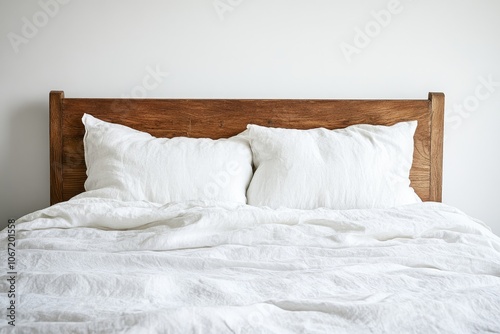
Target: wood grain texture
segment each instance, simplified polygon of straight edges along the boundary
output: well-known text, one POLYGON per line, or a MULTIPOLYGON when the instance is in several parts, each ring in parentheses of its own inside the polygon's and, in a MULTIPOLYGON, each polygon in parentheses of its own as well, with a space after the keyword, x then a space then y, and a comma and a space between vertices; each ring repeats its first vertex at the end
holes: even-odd
POLYGON ((83 186, 86 177, 83 144, 84 129, 81 119, 84 113, 88 113, 102 120, 122 124, 139 130, 148 132, 157 137, 187 136, 191 137, 226 138, 237 134, 244 130, 247 124, 257 124, 265 126, 304 129, 320 127, 334 129, 362 123, 369 124, 390 125, 403 121, 418 120, 419 124, 415 135, 414 161, 410 176, 413 186, 420 197, 426 201, 441 201, 442 153, 444 110, 444 95, 440 93, 429 93, 429 98, 425 100, 265 100, 213 99, 172 99, 64 98, 64 92, 50 92, 51 188, 51 205, 66 200, 85 190, 83 186))
POLYGON ((50 112, 49 119, 50 143, 50 191, 51 205, 60 201, 64 198, 63 193, 63 147, 62 124, 62 102, 64 98, 64 92, 50 92, 49 107, 50 112))
POLYGON ((433 139, 431 142, 431 185, 433 185, 430 190, 430 201, 442 202, 442 180, 443 158, 444 130, 444 94, 440 93, 429 93, 429 99, 431 102, 431 124, 433 125, 431 129, 431 138, 433 139))

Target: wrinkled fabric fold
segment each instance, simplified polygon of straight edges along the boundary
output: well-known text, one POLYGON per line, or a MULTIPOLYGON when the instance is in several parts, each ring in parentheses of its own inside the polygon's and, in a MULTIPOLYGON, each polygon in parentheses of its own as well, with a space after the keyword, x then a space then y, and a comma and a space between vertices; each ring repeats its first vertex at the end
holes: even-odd
MULTIPOLYGON (((174 203, 163 206, 146 202, 124 202, 108 199, 85 198, 68 201, 28 215, 16 222, 18 310, 17 327, 21 332, 46 333, 151 333, 228 332, 287 333, 306 332, 310 333, 401 332, 500 332, 500 239, 483 224, 452 207, 436 203, 421 203, 389 209, 352 210, 275 210, 242 205, 204 201, 174 203)), ((1 232, 0 247, 7 249, 6 230, 1 232)), ((1 292, 7 289, 5 273, 0 282, 1 292)), ((5 319, 0 319, 1 331, 9 329, 5 319)), ((7 294, 1 293, 0 304, 7 305, 7 294)), ((6 254, 2 251, 0 262, 7 263, 6 254)))

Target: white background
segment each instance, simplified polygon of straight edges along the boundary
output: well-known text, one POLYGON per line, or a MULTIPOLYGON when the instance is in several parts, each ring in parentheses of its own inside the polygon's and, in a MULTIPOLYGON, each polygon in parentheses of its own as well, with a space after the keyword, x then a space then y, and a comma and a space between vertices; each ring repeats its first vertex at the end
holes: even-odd
POLYGON ((500 235, 500 197, 497 192, 500 185, 500 44, 500 2, 496 0, 463 1, 441 0, 400 1, 268 0, 134 0, 15 1, 0 0, 0 227, 5 227, 9 218, 16 218, 49 205, 48 95, 50 90, 64 90, 67 97, 107 97, 144 94, 148 97, 224 98, 426 98, 429 91, 441 91, 446 94, 447 112, 444 170, 444 201, 483 221, 500 235), (143 80, 155 69, 169 74, 159 76, 157 81, 149 80, 149 90, 144 89, 143 80), (391 16, 382 16, 384 25, 377 23, 374 14, 395 7, 391 16), (340 47, 348 44, 358 49, 347 58, 340 47), (225 4, 232 9, 219 14, 213 4, 225 4), (362 40, 359 31, 368 31, 372 37, 362 40), (494 82, 485 86, 484 80, 494 82), (35 24, 35 30, 26 27, 35 24))

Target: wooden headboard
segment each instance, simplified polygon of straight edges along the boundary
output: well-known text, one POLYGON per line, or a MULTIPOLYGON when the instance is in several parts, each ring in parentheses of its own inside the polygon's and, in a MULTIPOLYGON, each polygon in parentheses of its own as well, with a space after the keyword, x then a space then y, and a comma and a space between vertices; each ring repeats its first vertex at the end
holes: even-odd
POLYGON ((178 136, 220 138, 229 137, 243 131, 249 123, 257 124, 265 126, 304 129, 322 127, 333 129, 361 123, 389 125, 402 121, 419 120, 415 136, 414 160, 410 177, 415 191, 425 201, 441 201, 442 185, 443 132, 444 122, 444 93, 429 93, 428 99, 416 100, 302 100, 194 99, 134 99, 112 98, 65 98, 63 91, 51 91, 50 96, 50 197, 51 205, 69 199, 83 191, 86 174, 83 143, 84 129, 81 119, 85 112, 105 121, 119 123, 139 130, 148 132, 157 137, 171 137, 178 136))

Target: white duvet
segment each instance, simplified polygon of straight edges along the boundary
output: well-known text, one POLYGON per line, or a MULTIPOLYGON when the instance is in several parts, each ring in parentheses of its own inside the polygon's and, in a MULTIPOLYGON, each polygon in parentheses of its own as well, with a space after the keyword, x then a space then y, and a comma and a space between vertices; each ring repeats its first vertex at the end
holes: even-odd
MULTIPOLYGON (((500 332, 500 239, 485 226, 451 207, 435 203, 424 203, 383 210, 314 211, 276 210, 202 202, 193 202, 159 206, 142 202, 128 203, 87 198, 65 202, 23 217, 16 223, 17 273, 17 303, 16 328, 18 333, 355 333, 363 332, 414 333, 457 333, 500 332)), ((4 313, 9 302, 6 269, 2 273, 0 303, 4 313)), ((7 264, 5 229, 1 234, 1 264, 7 264)), ((0 331, 9 333, 12 329, 4 315, 0 321, 0 331)))

